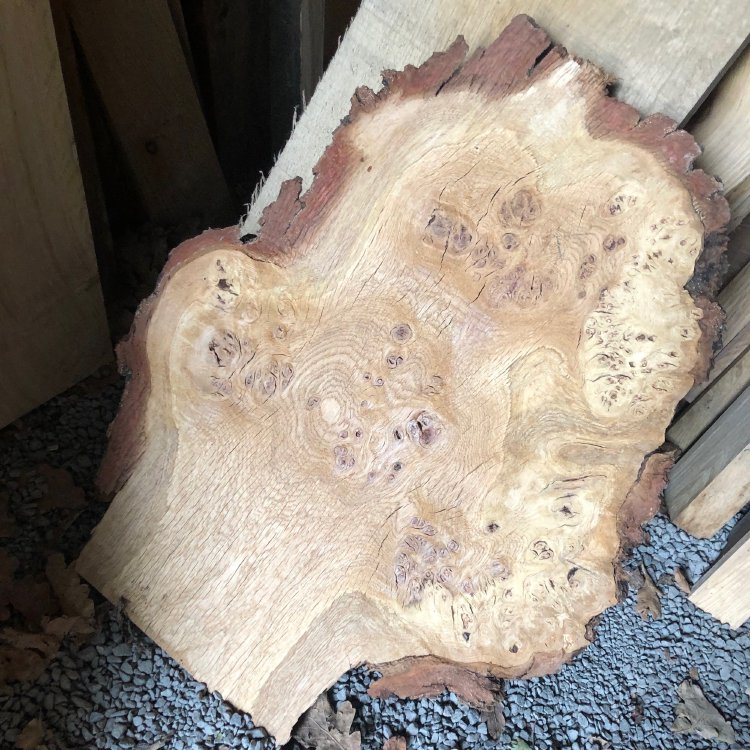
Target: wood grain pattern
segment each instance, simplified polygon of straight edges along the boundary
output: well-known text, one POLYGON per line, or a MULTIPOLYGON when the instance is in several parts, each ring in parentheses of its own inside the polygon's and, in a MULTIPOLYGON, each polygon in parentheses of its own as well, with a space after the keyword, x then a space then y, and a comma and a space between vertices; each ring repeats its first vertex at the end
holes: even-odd
POLYGON ((300 174, 305 188, 312 182, 312 168, 330 141, 330 135, 347 111, 350 94, 360 83, 376 89, 380 84, 381 71, 423 62, 436 49, 443 49, 462 33, 471 49, 491 42, 516 13, 529 13, 552 34, 555 39, 595 62, 617 80, 617 96, 644 112, 662 112, 678 122, 684 121, 705 97, 750 34, 750 14, 733 0, 718 0, 710 4, 677 4, 672 0, 616 0, 594 3, 587 0, 434 0, 427 5, 421 0, 364 0, 316 92, 243 223, 243 232, 256 232, 262 211, 278 194, 282 182, 300 174))
POLYGON ((750 573, 750 515, 746 515, 733 533, 734 542, 730 537, 730 543, 720 559, 698 583, 689 598, 694 604, 734 629, 739 629, 750 617, 750 587, 746 584, 750 573))
POLYGON ((0 266, 3 272, 0 287, 0 354, 3 369, 0 381, 0 427, 77 382, 112 357, 86 206, 49 4, 46 0, 8 0, 0 4, 0 216, 0 266))
POLYGON ((233 204, 216 156, 195 89, 166 0, 96 0, 67 0, 67 8, 93 78, 150 218, 158 223, 173 224, 197 216, 206 224, 229 221, 233 211, 233 204))
POLYGON ((750 349, 748 349, 718 378, 712 383, 711 387, 704 391, 699 398, 680 414, 667 432, 667 439, 683 451, 687 450, 731 404, 734 400, 750 383, 750 349))
POLYGON ((518 16, 491 46, 470 56, 460 40, 420 68, 387 73, 381 93, 358 87, 350 111, 316 170, 318 178, 303 196, 299 179, 286 183, 278 200, 265 212, 260 237, 242 245, 236 229, 204 234, 174 251, 154 297, 142 307, 121 359, 132 375, 101 473, 102 488, 118 494, 79 561, 79 570, 109 598, 126 597, 129 617, 200 677, 284 742, 299 714, 350 665, 427 656, 503 678, 548 673, 586 644, 589 620, 616 600, 615 565, 655 505, 667 463, 655 458, 675 406, 707 363, 718 308, 685 288, 705 247, 720 243, 729 212, 714 180, 690 167, 698 149, 693 139, 662 115, 641 120, 633 108, 606 96, 607 77, 594 66, 570 56, 527 18, 518 16))
MULTIPOLYGON (((683 515, 696 497, 716 479, 719 475, 750 443, 750 387, 746 387, 731 405, 677 463, 672 472, 665 496, 670 516, 674 522, 691 532, 690 521, 699 513, 700 508, 683 515)), ((715 518, 725 512, 723 525, 737 510, 726 515, 725 510, 738 502, 735 491, 722 501, 721 509, 716 507, 715 518)))

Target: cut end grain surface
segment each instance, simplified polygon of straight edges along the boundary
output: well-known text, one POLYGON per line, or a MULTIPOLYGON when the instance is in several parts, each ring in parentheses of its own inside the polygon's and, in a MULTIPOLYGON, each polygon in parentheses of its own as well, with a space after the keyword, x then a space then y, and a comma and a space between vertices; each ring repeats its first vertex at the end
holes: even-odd
POLYGON ((550 672, 586 644, 586 624, 616 599, 614 570, 623 542, 655 507, 649 493, 631 493, 645 456, 659 447, 677 402, 705 370, 716 321, 713 304, 685 291, 705 242, 718 247, 727 212, 714 180, 689 168, 697 149, 692 139, 660 115, 641 122, 633 109, 605 96, 606 76, 593 66, 569 56, 527 18, 518 16, 493 45, 466 58, 462 40, 417 69, 386 73, 383 91, 357 90, 348 119, 321 160, 313 187, 300 198, 298 181, 288 182, 265 213, 260 237, 243 246, 234 230, 208 232, 174 251, 154 296, 143 305, 120 357, 132 374, 101 473, 102 487, 117 496, 78 564, 84 575, 112 600, 125 596, 131 618, 204 682, 246 711, 284 743, 300 713, 350 665, 430 655, 504 678, 550 672))

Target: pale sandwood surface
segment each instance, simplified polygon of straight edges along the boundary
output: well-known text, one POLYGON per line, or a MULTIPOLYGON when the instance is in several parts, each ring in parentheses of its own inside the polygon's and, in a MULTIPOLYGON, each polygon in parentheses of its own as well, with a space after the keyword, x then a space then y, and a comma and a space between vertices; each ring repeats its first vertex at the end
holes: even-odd
POLYGON ((150 218, 157 222, 168 224, 198 215, 205 224, 230 221, 233 209, 228 188, 218 161, 174 23, 167 0, 106 0, 93 3, 89 0, 67 0, 67 8, 95 84, 150 218))
POLYGON ((730 228, 734 228, 750 211, 750 107, 750 48, 747 48, 719 83, 704 107, 695 123, 690 123, 690 129, 705 151, 698 161, 698 165, 721 178, 732 213, 730 228))
POLYGON ((0 8, 0 202, 0 427, 85 377, 112 356, 86 206, 49 4, 46 0, 2 0, 0 8))
POLYGON ((126 599, 129 616, 194 673, 285 742, 299 713, 353 664, 432 654, 443 660, 487 667, 502 677, 549 672, 587 643, 587 623, 617 598, 614 569, 623 541, 655 506, 658 478, 640 470, 645 455, 660 448, 671 414, 707 357, 701 308, 685 289, 707 233, 719 231, 727 213, 713 182, 688 171, 696 143, 659 116, 639 125, 636 111, 605 96, 604 77, 595 67, 568 57, 522 17, 491 49, 466 61, 458 45, 420 70, 393 77, 381 97, 360 88, 348 122, 320 166, 315 185, 299 199, 293 182, 267 215, 259 240, 240 245, 236 231, 205 235, 173 252, 157 295, 142 310, 122 357, 132 376, 102 471, 103 487, 119 492, 79 561, 79 568, 107 597, 126 599), (633 495, 633 483, 646 474, 655 491, 633 495))
MULTIPOLYGON (((713 482, 719 475, 746 447, 750 441, 750 387, 746 387, 730 406, 677 463, 671 474, 665 497, 671 518, 678 524, 682 515, 695 497, 713 482)), ((722 501, 725 506, 732 508, 736 498, 732 495, 722 501)), ((731 517, 731 513, 724 518, 724 522, 731 517)))
POLYGON ((730 545, 720 559, 698 583, 689 598, 697 606, 711 614, 734 629, 739 629, 750 617, 750 587, 747 580, 750 575, 750 513, 743 518, 730 539, 730 545))
POLYGON ((550 33, 552 38, 599 65, 619 80, 618 96, 643 112, 663 112, 679 122, 685 120, 703 99, 750 34, 750 12, 735 0, 717 0, 711 3, 684 3, 673 0, 565 0, 369 0, 364 0, 313 98, 294 131, 242 225, 243 232, 256 232, 261 210, 277 196, 282 181, 300 175, 305 186, 310 184, 312 167, 321 156, 333 130, 348 110, 349 97, 356 87, 363 84, 379 89, 382 70, 421 63, 435 50, 445 48, 462 33, 471 49, 489 43, 517 12, 529 14, 550 33))
POLYGON ((698 399, 688 406, 674 422, 667 432, 667 439, 685 452, 725 410, 750 382, 750 349, 748 349, 700 395, 698 399))

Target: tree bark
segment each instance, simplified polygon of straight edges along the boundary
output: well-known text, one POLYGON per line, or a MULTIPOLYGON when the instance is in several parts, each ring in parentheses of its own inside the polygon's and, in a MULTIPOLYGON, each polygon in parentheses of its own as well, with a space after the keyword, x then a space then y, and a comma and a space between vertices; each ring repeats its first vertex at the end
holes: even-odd
POLYGON ((381 92, 359 89, 305 196, 291 180, 264 214, 260 237, 243 245, 236 229, 207 232, 174 250, 154 295, 144 303, 119 357, 130 378, 101 472, 101 486, 115 500, 80 559, 79 570, 110 599, 126 598, 129 617, 196 675, 284 742, 301 712, 350 665, 407 661, 386 670, 393 686, 413 678, 414 692, 435 679, 456 687, 472 671, 467 690, 486 696, 494 680, 552 672, 588 643, 589 622, 617 600, 617 564, 655 507, 671 459, 657 452, 677 403, 707 368, 721 314, 708 297, 723 247, 728 211, 715 180, 690 167, 699 150, 691 137, 662 115, 641 120, 636 110, 606 96, 607 75, 556 46, 530 19, 520 16, 490 46, 466 58, 463 39, 417 68, 385 73, 381 92), (412 657, 427 657, 422 674, 412 657))

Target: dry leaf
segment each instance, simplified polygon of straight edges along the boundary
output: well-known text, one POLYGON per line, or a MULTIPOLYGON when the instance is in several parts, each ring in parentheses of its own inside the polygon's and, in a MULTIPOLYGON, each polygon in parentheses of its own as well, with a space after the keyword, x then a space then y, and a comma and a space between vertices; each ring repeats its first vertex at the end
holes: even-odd
POLYGON ((683 733, 694 733, 704 738, 732 744, 735 740, 735 733, 731 726, 705 696, 699 686, 686 679, 679 687, 679 693, 682 700, 676 707, 676 719, 672 726, 673 731, 683 733))
POLYGON ((81 579, 75 571, 72 565, 66 566, 62 554, 56 553, 49 557, 45 571, 53 591, 59 602, 63 614, 69 617, 77 617, 89 624, 93 633, 95 609, 93 601, 90 597, 90 588, 85 584, 81 583, 81 579))
POLYGON ((407 741, 405 737, 401 736, 393 736, 388 738, 383 745, 383 750, 407 750, 407 741))
POLYGON ((649 614, 655 619, 659 619, 661 615, 660 593, 644 566, 641 563, 641 573, 643 582, 638 592, 635 609, 645 621, 649 614))
POLYGON ((533 750, 523 739, 519 738, 515 738, 511 743, 510 750, 533 750))
POLYGON ((488 733, 491 738, 496 740, 500 738, 505 727, 505 721, 502 703, 498 702, 482 712, 482 719, 486 722, 488 733))
POLYGON ((69 472, 60 468, 56 468, 46 464, 36 466, 36 470, 47 482, 47 491, 44 497, 38 501, 38 507, 43 512, 55 509, 79 509, 84 507, 86 503, 84 492, 81 488, 75 485, 69 472))
POLYGON ((676 586, 688 596, 691 592, 691 586, 684 572, 680 567, 676 567, 674 571, 674 581, 676 586))
POLYGON ((355 712, 351 704, 347 701, 339 704, 338 710, 334 711, 325 693, 318 698, 316 702, 302 717, 293 734, 295 738, 306 747, 321 750, 360 750, 361 740, 359 732, 349 733, 355 712))
POLYGON ((57 652, 59 645, 59 639, 43 634, 24 633, 9 627, 0 630, 0 683, 19 681, 23 682, 34 680, 41 674, 49 661, 57 652))
POLYGON ((696 682, 699 680, 699 673, 697 668, 693 666, 689 670, 689 675, 692 680, 696 682))
POLYGON ((20 750, 37 750, 43 741, 45 731, 42 722, 38 719, 33 719, 27 724, 19 734, 16 740, 16 747, 20 750))

